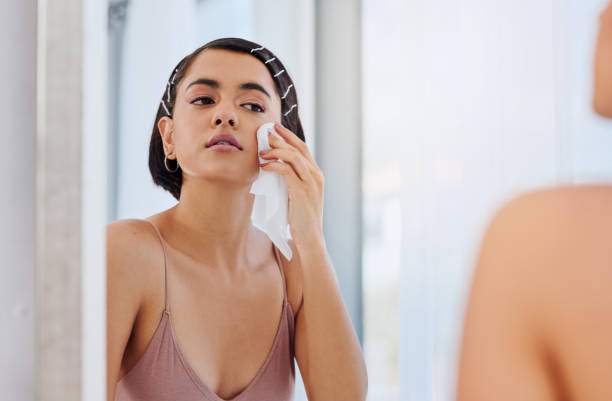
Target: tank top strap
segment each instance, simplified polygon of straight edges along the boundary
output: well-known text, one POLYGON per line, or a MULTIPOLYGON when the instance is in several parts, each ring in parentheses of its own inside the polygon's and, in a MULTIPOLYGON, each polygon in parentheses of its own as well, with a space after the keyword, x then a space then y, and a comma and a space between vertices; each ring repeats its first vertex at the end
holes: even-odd
POLYGON ((161 244, 164 257, 164 293, 165 311, 169 311, 168 287, 168 282, 167 278, 168 274, 167 264, 167 258, 165 242, 159 230, 155 224, 151 220, 143 219, 148 222, 152 225, 156 232, 161 244))
POLYGON ((283 284, 284 298, 284 302, 288 301, 287 300, 287 286, 282 262, 277 248, 274 244, 273 246, 274 252, 282 278, 283 284))

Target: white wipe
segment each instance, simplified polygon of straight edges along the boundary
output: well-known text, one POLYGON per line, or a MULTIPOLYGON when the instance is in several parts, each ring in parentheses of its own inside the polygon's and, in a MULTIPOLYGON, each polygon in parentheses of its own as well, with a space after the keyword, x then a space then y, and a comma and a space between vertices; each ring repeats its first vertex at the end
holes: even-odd
MULTIPOLYGON (((258 178, 253 182, 250 193, 255 195, 254 203, 251 218, 254 226, 265 232, 271 240, 281 252, 287 260, 291 260, 292 256, 292 252, 288 242, 291 237, 288 221, 288 198, 287 187, 283 177, 278 173, 271 171, 265 171, 260 166, 258 178)), ((259 156, 259 151, 271 149, 268 140, 268 132, 270 132, 278 138, 284 141, 282 137, 275 132, 274 127, 274 123, 265 123, 257 130, 258 155, 260 164, 267 163, 275 159, 264 159, 259 156)), ((276 159, 278 161, 282 162, 282 160, 276 159)))

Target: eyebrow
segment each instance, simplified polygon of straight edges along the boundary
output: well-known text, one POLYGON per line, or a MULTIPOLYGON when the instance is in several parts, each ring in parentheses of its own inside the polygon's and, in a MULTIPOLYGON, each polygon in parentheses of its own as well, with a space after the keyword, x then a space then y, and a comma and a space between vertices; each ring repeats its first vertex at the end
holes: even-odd
MULTIPOLYGON (((219 82, 215 80, 206 78, 201 78, 192 82, 188 85, 186 89, 194 85, 206 85, 216 89, 220 87, 219 82)), ((271 99, 270 94, 260 85, 256 83, 252 82, 248 82, 240 85, 239 89, 244 90, 257 90, 263 93, 271 99)))

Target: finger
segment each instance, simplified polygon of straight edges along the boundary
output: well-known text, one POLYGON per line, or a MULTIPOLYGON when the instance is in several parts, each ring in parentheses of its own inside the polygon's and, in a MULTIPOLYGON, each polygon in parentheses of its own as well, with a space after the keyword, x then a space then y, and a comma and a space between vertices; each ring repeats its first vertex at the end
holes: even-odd
MULTIPOLYGON (((316 177, 318 183, 322 180, 319 178, 322 174, 316 163, 309 152, 306 156, 301 152, 293 146, 285 141, 280 139, 273 135, 268 132, 269 144, 273 149, 277 148, 289 149, 293 150, 304 157, 304 162, 308 169, 310 173, 310 175, 316 177)), ((287 130, 290 134, 289 135, 295 136, 291 131, 287 130)))
POLYGON ((303 156, 309 160, 314 163, 315 162, 306 144, 296 135, 292 131, 278 123, 275 123, 274 126, 275 131, 289 144, 293 146, 298 149, 303 156))
POLYGON ((312 180, 312 176, 307 166, 306 162, 301 154, 297 152, 294 148, 290 149, 282 148, 275 148, 260 154, 261 157, 265 159, 281 159, 282 161, 291 165, 300 179, 303 181, 308 181, 312 180))
POLYGON ((286 141, 278 138, 278 137, 274 135, 270 132, 268 132, 268 141, 271 147, 276 148, 295 149, 297 152, 297 149, 292 145, 286 141))
POLYGON ((261 165, 261 168, 267 171, 272 171, 282 175, 288 187, 289 192, 292 193, 299 189, 301 184, 300 180, 296 174, 293 168, 286 164, 281 163, 277 161, 272 161, 265 164, 261 165))

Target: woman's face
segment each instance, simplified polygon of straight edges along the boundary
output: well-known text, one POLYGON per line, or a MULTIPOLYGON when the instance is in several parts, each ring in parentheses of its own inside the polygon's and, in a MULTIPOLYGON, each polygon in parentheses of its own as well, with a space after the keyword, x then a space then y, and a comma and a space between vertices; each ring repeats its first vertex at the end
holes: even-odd
POLYGON ((612 1, 600 16, 600 29, 597 43, 595 59, 594 90, 594 97, 593 101, 595 111, 603 116, 612 117, 612 1))
POLYGON ((250 55, 225 50, 209 49, 201 52, 195 59, 176 89, 176 97, 172 119, 165 117, 158 123, 168 153, 175 153, 177 157, 185 178, 203 178, 209 180, 221 180, 239 185, 248 185, 256 179, 259 171, 256 131, 264 122, 281 122, 281 101, 275 89, 275 85, 271 76, 264 64, 250 55), (213 136, 224 133, 231 134, 236 138, 242 150, 236 151, 220 151, 206 146, 213 136))

